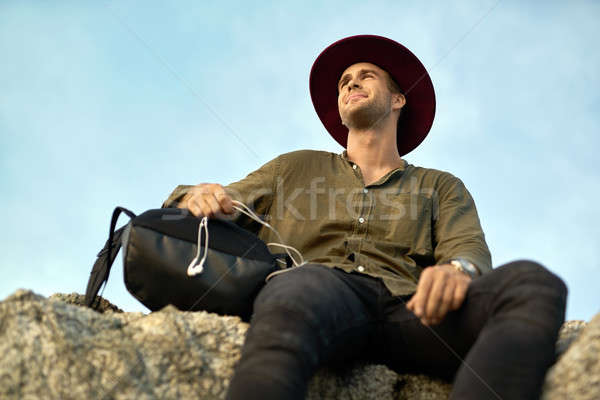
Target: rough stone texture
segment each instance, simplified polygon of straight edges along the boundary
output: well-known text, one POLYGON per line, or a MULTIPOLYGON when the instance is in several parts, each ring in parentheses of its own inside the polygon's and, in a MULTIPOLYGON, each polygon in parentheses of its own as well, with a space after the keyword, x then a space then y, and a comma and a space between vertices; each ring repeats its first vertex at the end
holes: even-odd
POLYGON ((573 399, 582 400, 595 400, 600 399, 600 314, 597 314, 585 327, 577 338, 573 339, 571 345, 554 366, 549 370, 545 382, 543 400, 573 399))
MULTIPOLYGON (((125 313, 104 299, 100 304, 101 313, 82 307, 83 296, 76 294, 56 294, 47 299, 30 291, 19 290, 0 303, 0 399, 78 399, 83 398, 106 399, 175 399, 186 398, 223 399, 240 352, 247 326, 236 317, 224 317, 204 312, 184 313, 171 307, 146 315, 139 313, 125 313)), ((350 365, 345 371, 321 369, 311 382, 307 399, 325 399, 447 399, 451 384, 419 375, 399 375, 381 365, 350 365)), ((552 400, 559 398, 589 399, 598 398, 600 318, 596 317, 564 355, 548 376, 545 398, 552 400), (591 387, 582 389, 584 383, 591 387), (574 392, 584 397, 574 397, 574 392)), ((586 323, 571 321, 563 327, 557 347, 566 347, 586 323)))
POLYGON ((381 365, 352 365, 345 371, 321 369, 312 380, 309 386, 307 400, 334 399, 345 399, 362 400, 366 399, 389 400, 402 400, 406 399, 425 400, 436 400, 447 399, 451 388, 449 383, 422 375, 400 375, 381 365))
POLYGON ((18 291, 0 303, 0 399, 36 399, 40 398, 61 399, 141 399, 224 398, 225 389, 239 355, 247 325, 235 317, 221 317, 202 312, 184 314, 169 306, 153 314, 108 312, 101 314, 92 310, 57 300, 48 300, 29 291, 18 291))
MULTIPOLYGON (((66 294, 60 293, 55 293, 48 298, 51 300, 59 300, 71 304, 85 306, 85 296, 81 295, 77 293, 66 294)), ((94 303, 95 310, 101 313, 110 312, 116 312, 123 313, 123 310, 109 302, 109 301, 99 296, 94 303)))
POLYGON ((561 356, 578 336, 582 329, 586 327, 586 322, 581 320, 572 320, 564 323, 559 332, 559 337, 557 341, 556 347, 556 351, 557 357, 561 356))

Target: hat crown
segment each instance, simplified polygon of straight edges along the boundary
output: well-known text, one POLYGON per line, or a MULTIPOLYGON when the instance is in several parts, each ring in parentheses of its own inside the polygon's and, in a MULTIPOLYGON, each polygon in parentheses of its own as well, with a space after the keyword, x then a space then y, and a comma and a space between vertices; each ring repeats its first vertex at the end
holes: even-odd
POLYGON ((385 37, 373 35, 357 35, 338 40, 322 51, 313 64, 310 75, 309 84, 312 101, 318 116, 331 136, 345 148, 347 144, 348 129, 343 125, 339 115, 337 103, 337 84, 342 73, 351 65, 361 62, 366 62, 374 64, 385 70, 396 82, 405 96, 407 101, 398 122, 397 135, 398 154, 404 155, 416 148, 426 137, 432 125, 435 114, 435 94, 432 82, 424 66, 412 52, 402 45, 385 37))

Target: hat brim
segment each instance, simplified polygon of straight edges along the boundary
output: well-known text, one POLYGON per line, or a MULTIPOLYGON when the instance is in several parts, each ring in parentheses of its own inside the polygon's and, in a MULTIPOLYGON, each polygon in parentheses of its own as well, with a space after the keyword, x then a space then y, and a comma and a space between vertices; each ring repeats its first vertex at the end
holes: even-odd
POLYGON ((345 148, 347 144, 348 129, 342 124, 338 109, 337 96, 338 98, 337 85, 343 71, 352 64, 366 62, 374 64, 388 72, 400 87, 407 100, 398 122, 397 135, 398 154, 404 155, 416 148, 426 137, 432 125, 435 114, 435 94, 432 82, 424 66, 412 52, 397 42, 384 37, 372 35, 359 35, 345 38, 334 43, 325 49, 314 62, 310 75, 310 90, 312 101, 318 116, 332 137, 345 148))

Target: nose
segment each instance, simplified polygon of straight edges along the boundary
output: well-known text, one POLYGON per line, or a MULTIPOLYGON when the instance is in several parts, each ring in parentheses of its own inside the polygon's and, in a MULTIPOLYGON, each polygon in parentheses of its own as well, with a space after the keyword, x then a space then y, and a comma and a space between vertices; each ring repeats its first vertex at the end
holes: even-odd
POLYGON ((354 89, 360 88, 360 84, 358 80, 353 78, 351 78, 348 83, 347 86, 347 87, 350 92, 353 88, 354 89))

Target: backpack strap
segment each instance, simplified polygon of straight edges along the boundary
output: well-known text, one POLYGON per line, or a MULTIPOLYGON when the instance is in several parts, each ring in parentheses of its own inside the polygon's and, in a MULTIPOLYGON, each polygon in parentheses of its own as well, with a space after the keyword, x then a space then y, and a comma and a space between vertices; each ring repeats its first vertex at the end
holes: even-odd
POLYGON ((137 216, 129 210, 122 207, 116 207, 112 216, 109 231, 109 236, 102 250, 97 254, 97 258, 93 266, 87 285, 85 299, 85 305, 96 310, 100 303, 100 299, 97 295, 102 285, 107 282, 111 268, 121 246, 121 240, 125 227, 115 230, 118 218, 122 212, 126 214, 132 219, 137 216), (94 304, 95 299, 99 300, 94 304))

